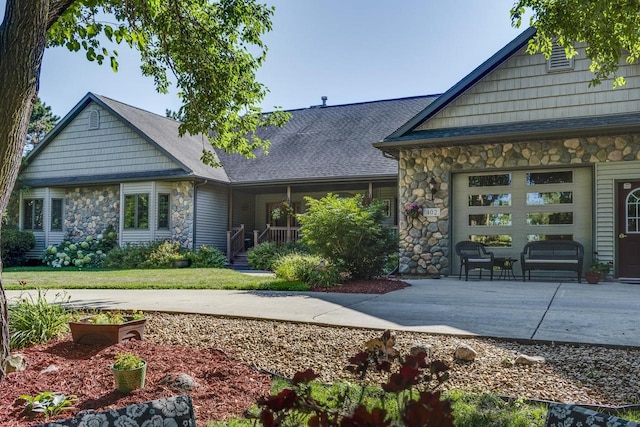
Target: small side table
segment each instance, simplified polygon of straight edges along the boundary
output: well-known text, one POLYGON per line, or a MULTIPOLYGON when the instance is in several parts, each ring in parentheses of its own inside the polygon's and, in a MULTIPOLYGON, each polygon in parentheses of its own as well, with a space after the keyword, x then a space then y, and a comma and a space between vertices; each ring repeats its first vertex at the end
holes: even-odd
POLYGON ((518 262, 518 260, 514 258, 508 257, 498 257, 494 259, 494 266, 500 267, 500 274, 496 280, 503 280, 501 279, 510 280, 517 280, 514 274, 513 270, 514 264, 518 262))

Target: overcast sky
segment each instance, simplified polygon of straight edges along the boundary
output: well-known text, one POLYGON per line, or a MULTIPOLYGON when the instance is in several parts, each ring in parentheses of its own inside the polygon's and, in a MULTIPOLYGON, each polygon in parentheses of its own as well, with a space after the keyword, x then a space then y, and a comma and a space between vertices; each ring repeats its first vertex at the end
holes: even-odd
MULTIPOLYGON (((526 28, 512 29, 508 13, 515 0, 398 0, 394 2, 375 0, 265 0, 276 7, 272 32, 264 37, 269 49, 265 64, 258 74, 259 80, 269 88, 270 92, 261 106, 268 112, 275 106, 291 109, 321 104, 321 96, 327 96, 330 105, 440 93, 445 91, 514 38, 526 28)), ((161 95, 155 92, 152 79, 141 76, 136 52, 119 45, 120 69, 114 74, 108 65, 102 66, 87 61, 82 52, 72 53, 62 48, 46 50, 41 76, 40 97, 58 116, 64 116, 89 91, 164 115, 166 107, 177 111, 180 103, 175 94, 161 95)), ((0 13, 4 14, 5 0, 0 0, 0 13)))

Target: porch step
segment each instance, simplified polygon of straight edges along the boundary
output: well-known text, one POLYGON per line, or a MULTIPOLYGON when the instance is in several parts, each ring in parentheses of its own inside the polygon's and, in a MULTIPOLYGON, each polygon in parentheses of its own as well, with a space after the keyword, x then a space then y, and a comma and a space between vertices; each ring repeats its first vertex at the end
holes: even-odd
POLYGON ((247 259, 247 255, 246 251, 242 251, 237 254, 233 258, 231 262, 227 266, 227 268, 238 270, 249 270, 253 269, 249 265, 247 259))

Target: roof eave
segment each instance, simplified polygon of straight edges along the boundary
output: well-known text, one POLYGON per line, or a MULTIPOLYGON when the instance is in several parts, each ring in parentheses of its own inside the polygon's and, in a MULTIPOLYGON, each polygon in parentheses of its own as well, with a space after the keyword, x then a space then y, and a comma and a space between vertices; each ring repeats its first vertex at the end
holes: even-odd
POLYGON ((392 139, 388 139, 372 144, 377 148, 398 159, 398 153, 404 149, 469 145, 491 142, 505 142, 526 141, 568 137, 574 138, 579 137, 587 137, 601 135, 617 135, 640 131, 640 123, 633 125, 605 125, 586 127, 549 130, 543 129, 536 131, 489 133, 485 134, 430 138, 421 137, 419 133, 392 139))

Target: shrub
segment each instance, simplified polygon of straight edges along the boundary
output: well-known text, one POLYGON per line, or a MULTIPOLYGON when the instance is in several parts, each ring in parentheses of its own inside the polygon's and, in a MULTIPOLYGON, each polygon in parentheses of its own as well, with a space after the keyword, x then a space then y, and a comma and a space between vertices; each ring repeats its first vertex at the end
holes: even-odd
POLYGON ((96 268, 103 266, 108 253, 114 249, 117 245, 117 236, 110 224, 102 233, 95 236, 87 236, 84 240, 78 241, 67 240, 55 246, 51 245, 46 248, 43 254, 42 259, 44 263, 50 266, 59 268, 64 267, 74 267, 81 268, 85 267, 96 268))
POLYGON ((252 268, 263 270, 274 270, 274 262, 279 258, 286 255, 294 253, 309 253, 309 248, 300 243, 293 243, 293 242, 282 245, 278 245, 272 242, 265 242, 249 250, 247 254, 247 261, 252 268))
POLYGON ((374 200, 367 204, 363 203, 363 198, 360 194, 351 198, 341 198, 334 194, 330 194, 323 198, 318 200, 309 197, 305 198, 308 208, 304 214, 298 214, 297 218, 301 224, 302 241, 310 247, 312 251, 318 253, 342 270, 348 273, 354 278, 369 278, 380 274, 389 255, 398 248, 390 229, 382 225, 384 214, 385 205, 378 201, 374 200))
POLYGON ((184 250, 178 242, 162 241, 164 242, 155 242, 148 244, 150 251, 148 257, 140 266, 142 268, 168 268, 172 266, 172 262, 177 259, 183 259, 186 255, 186 250, 184 250))
POLYGON ((26 253, 35 247, 35 238, 32 232, 28 231, 20 231, 18 227, 6 225, 2 227, 1 234, 1 240, 2 244, 1 249, 3 267, 9 267, 21 265, 26 262, 26 253))
POLYGON ((191 260, 191 267, 198 268, 225 268, 227 260, 225 255, 219 250, 210 246, 202 245, 197 251, 188 253, 187 258, 191 260))
POLYGON ((339 272, 335 267, 330 265, 319 256, 306 254, 292 253, 278 258, 273 265, 276 277, 289 281, 301 281, 312 287, 316 287, 320 286, 324 287, 333 286, 339 281, 339 272))
POLYGON ((141 268, 150 255, 153 248, 148 244, 138 244, 128 243, 123 247, 119 247, 114 249, 108 253, 104 261, 103 268, 124 269, 130 269, 141 268))
POLYGON ((20 296, 14 304, 10 304, 8 308, 10 343, 11 349, 19 349, 32 345, 45 343, 51 339, 60 336, 68 331, 68 322, 71 317, 62 304, 68 301, 60 293, 56 294, 54 303, 49 303, 46 299, 46 292, 39 289, 36 298, 30 295, 20 296))

